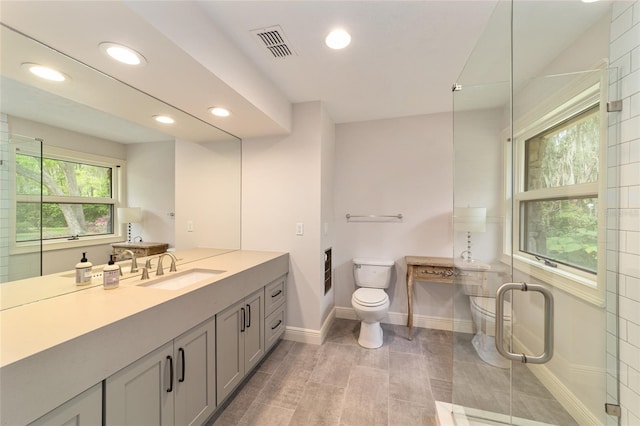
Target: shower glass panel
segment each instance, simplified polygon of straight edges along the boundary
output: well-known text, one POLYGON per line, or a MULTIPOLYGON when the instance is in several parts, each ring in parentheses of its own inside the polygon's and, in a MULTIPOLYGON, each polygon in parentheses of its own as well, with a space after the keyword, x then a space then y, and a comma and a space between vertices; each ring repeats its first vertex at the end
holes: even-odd
POLYGON ((465 415, 512 424, 522 424, 527 420, 559 425, 607 423, 603 403, 618 400, 612 380, 607 393, 607 375, 616 378, 616 347, 607 348, 607 341, 616 341, 615 282, 606 283, 607 271, 617 271, 617 265, 612 256, 605 256, 608 213, 606 192, 607 136, 606 89, 611 90, 605 78, 612 70, 593 71, 538 78, 520 82, 513 98, 514 119, 511 128, 504 108, 479 108, 478 100, 509 91, 508 83, 465 86, 454 94, 454 256, 457 273, 455 277, 453 376, 453 404, 464 408, 465 415), (496 351, 496 290, 504 283, 540 284, 550 292, 554 299, 553 348, 545 348, 545 301, 541 294, 530 291, 509 291, 504 303, 503 346, 507 352, 535 357, 553 349, 551 361, 540 365, 507 360, 496 351), (536 95, 547 93, 545 108, 525 106, 529 89, 536 95))
POLYGON ((1 174, 2 187, 1 194, 2 202, 1 227, 2 231, 0 249, 1 264, 0 273, 0 284, 41 275, 42 259, 42 141, 37 139, 22 136, 3 133, 8 139, 2 139, 2 163, 1 174), (23 244, 17 243, 21 236, 29 236, 29 242, 23 244), (18 206, 22 213, 17 213, 18 206))
POLYGON ((587 5, 573 2, 523 2, 499 2, 493 17, 459 79, 454 92, 454 257, 456 265, 454 315, 452 403, 455 416, 508 424, 526 424, 532 420, 544 424, 618 424, 618 418, 605 414, 605 403, 618 404, 617 335, 617 200, 615 196, 618 135, 616 113, 607 113, 606 101, 617 97, 616 71, 598 57, 578 64, 570 42, 559 47, 547 45, 556 25, 573 34, 573 44, 594 34, 605 37, 604 46, 608 46, 607 10, 582 12, 587 5), (505 283, 518 283, 513 290, 504 292, 503 319, 496 319, 496 290, 505 283), (496 350, 496 327, 501 327, 503 352, 515 354, 516 361, 509 361, 496 350), (543 63, 533 61, 543 50, 552 55, 543 63), (538 365, 534 359, 548 351, 551 359, 538 365), (510 48, 505 49, 504 28, 509 27, 510 48), (547 302, 536 286, 541 287, 554 303, 547 302), (497 51, 486 47, 490 41, 497 51))

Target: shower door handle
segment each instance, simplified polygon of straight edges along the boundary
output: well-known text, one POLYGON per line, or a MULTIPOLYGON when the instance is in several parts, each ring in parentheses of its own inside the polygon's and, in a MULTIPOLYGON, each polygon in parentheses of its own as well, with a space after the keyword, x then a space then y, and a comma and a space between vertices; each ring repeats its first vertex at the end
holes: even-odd
POLYGON ((547 362, 553 357, 554 343, 554 301, 552 293, 543 286, 536 284, 528 284, 524 283, 507 283, 502 285, 498 290, 496 296, 496 327, 495 340, 496 348, 501 355, 506 358, 513 361, 519 361, 523 363, 542 364, 547 362), (533 291, 541 293, 544 297, 545 302, 544 325, 544 350, 542 354, 537 356, 532 356, 524 354, 518 354, 512 353, 505 349, 503 345, 504 335, 504 299, 507 292, 518 289, 522 291, 533 291))

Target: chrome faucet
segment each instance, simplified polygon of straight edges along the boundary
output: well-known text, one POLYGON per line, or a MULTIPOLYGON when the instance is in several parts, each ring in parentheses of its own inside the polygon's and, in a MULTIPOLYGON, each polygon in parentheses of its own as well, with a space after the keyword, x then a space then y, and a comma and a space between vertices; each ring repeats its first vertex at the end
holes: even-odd
POLYGON ((168 252, 161 254, 158 258, 158 266, 156 272, 156 276, 160 276, 164 274, 163 268, 162 265, 163 258, 166 256, 170 256, 172 260, 171 261, 170 272, 175 272, 177 271, 176 264, 177 259, 176 258, 172 253, 168 252))
POLYGON ((124 254, 128 254, 130 256, 131 260, 131 265, 130 272, 133 273, 137 272, 138 270, 137 262, 135 254, 130 250, 124 250, 123 255, 124 258, 124 254))

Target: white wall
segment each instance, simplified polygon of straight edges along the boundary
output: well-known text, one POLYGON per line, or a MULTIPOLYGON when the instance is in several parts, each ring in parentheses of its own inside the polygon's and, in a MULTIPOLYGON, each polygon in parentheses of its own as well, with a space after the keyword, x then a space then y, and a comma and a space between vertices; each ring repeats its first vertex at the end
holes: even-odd
MULTIPOLYGON (((445 113, 431 115, 341 124, 336 126, 335 207, 336 250, 334 255, 336 306, 351 309, 351 296, 355 289, 351 259, 357 257, 387 258, 395 262, 393 281, 388 291, 390 298, 390 313, 407 314, 405 255, 414 255, 450 257, 452 253, 451 228, 452 205, 452 114, 445 113), (402 213, 402 221, 370 222, 346 222, 346 213, 388 215, 402 213)), ((417 315, 451 319, 452 307, 452 285, 420 283, 415 286, 414 311, 417 315)))
MULTIPOLYGON (((323 180, 322 149, 331 150, 331 135, 323 135, 331 125, 321 102, 310 102, 293 105, 293 132, 285 137, 243 139, 242 214, 242 247, 246 250, 270 250, 290 252, 290 268, 287 287, 287 329, 317 336, 321 326, 322 316, 321 307, 328 305, 324 300, 322 267, 323 261, 323 243, 331 241, 331 235, 321 238, 323 180), (296 223, 304 223, 304 235, 296 236, 296 223)), ((330 225, 329 233, 336 232, 330 225)), ((324 194, 328 197, 326 188, 324 194)))
POLYGON ((124 206, 133 207, 141 207, 143 216, 142 223, 132 224, 132 239, 139 236, 146 242, 157 242, 168 243, 170 247, 175 247, 175 221, 172 215, 175 211, 175 141, 170 141, 162 142, 140 143, 127 145, 127 186, 128 200, 123 200, 124 206))
MULTIPOLYGON (((617 242, 618 249, 611 249, 607 256, 618 261, 615 265, 608 265, 608 289, 615 291, 618 281, 619 345, 620 402, 622 407, 621 425, 625 426, 640 425, 640 1, 614 2, 611 27, 610 64, 618 68, 617 76, 620 87, 620 97, 623 101, 623 110, 619 115, 619 124, 614 123, 610 128, 610 133, 618 143, 610 147, 610 153, 613 160, 610 164, 610 173, 618 178, 617 184, 610 188, 610 195, 618 195, 617 220, 612 220, 609 226, 610 239, 617 242)), ((609 339, 616 340, 615 320, 611 324, 609 339)), ((615 381, 615 352, 612 357, 612 376, 615 381)))
POLYGON ((175 243, 177 250, 195 247, 206 247, 228 249, 240 249, 240 193, 241 181, 240 162, 241 146, 237 140, 222 142, 199 144, 177 139, 175 146, 175 243), (193 224, 192 231, 188 231, 188 222, 193 224))
MULTIPOLYGON (((322 113, 321 154, 321 243, 322 255, 326 249, 331 248, 333 253, 336 249, 335 244, 335 232, 333 232, 335 226, 334 217, 334 177, 335 155, 335 126, 331 118, 323 108, 322 113)), ((330 290, 323 295, 321 307, 321 323, 323 324, 332 311, 334 306, 335 284, 333 284, 330 290)), ((324 280, 324 257, 322 257, 321 265, 321 272, 324 280)), ((333 268, 331 273, 333 276, 333 268)))
POLYGON ((126 159, 126 146, 120 143, 80 133, 57 127, 51 126, 45 124, 16 117, 9 117, 9 125, 10 133, 37 138, 43 138, 44 144, 76 151, 119 159, 126 159))
MULTIPOLYGON (((502 251, 502 241, 504 217, 503 204, 503 179, 504 173, 502 129, 506 127, 503 121, 503 109, 498 109, 456 112, 454 128, 454 169, 453 173, 454 187, 454 207, 482 207, 487 208, 486 231, 472 233, 472 257, 482 262, 494 265, 499 262, 502 251)), ((454 255, 457 259, 467 249, 466 232, 454 232, 454 255)))

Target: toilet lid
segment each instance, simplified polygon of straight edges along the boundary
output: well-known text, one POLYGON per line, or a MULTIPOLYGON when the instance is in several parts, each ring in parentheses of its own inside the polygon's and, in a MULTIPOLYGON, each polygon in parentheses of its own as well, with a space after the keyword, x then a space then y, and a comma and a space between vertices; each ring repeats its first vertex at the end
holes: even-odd
POLYGON ((385 291, 381 289, 365 288, 360 288, 354 292, 353 296, 354 300, 358 302, 361 305, 369 307, 374 307, 382 305, 388 301, 388 296, 385 291))
MULTIPOLYGON (((483 315, 491 318, 495 318, 495 308, 496 298, 491 297, 470 296, 470 301, 472 306, 483 315)), ((504 305, 504 319, 509 320, 511 319, 511 309, 512 311, 511 303, 505 300, 504 305)))

